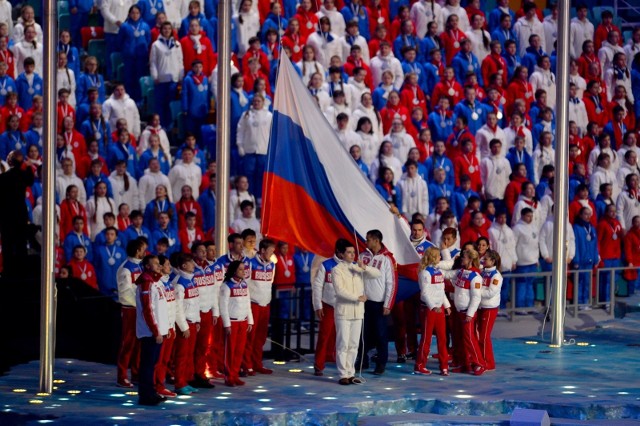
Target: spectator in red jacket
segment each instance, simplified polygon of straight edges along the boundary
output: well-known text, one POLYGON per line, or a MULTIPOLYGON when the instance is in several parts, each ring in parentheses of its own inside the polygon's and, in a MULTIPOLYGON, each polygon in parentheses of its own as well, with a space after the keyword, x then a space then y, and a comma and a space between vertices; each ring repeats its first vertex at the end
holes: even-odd
POLYGON ((474 144, 471 139, 463 138, 462 137, 461 144, 462 149, 460 155, 453 159, 454 166, 455 180, 456 186, 460 186, 460 178, 464 175, 470 176, 471 184, 471 190, 472 190, 479 194, 482 192, 482 182, 478 158, 474 150, 474 144))
POLYGON ((609 104, 606 97, 602 94, 600 81, 592 80, 587 85, 587 89, 584 93, 583 98, 589 121, 597 123, 600 127, 604 127, 609 122, 609 104))
MULTIPOLYGON (((632 227, 627 233, 624 238, 624 251, 626 263, 626 266, 632 267, 636 267, 640 266, 640 216, 635 216, 632 220, 632 227)), ((640 282, 639 282, 637 269, 623 271, 623 276, 628 282, 628 294, 630 295, 634 293, 636 289, 640 290, 640 282)))
POLYGON ((594 227, 597 226, 596 210, 595 205, 589 198, 589 187, 585 184, 580 184, 576 189, 576 194, 573 200, 569 206, 569 221, 572 225, 578 216, 582 208, 588 207, 592 210, 591 223, 594 227))
POLYGON ((202 60, 203 68, 203 72, 206 76, 210 76, 215 66, 216 59, 211 41, 201 30, 200 24, 197 19, 192 19, 189 25, 189 33, 180 40, 183 54, 183 63, 185 76, 192 69, 192 65, 195 60, 202 60))
POLYGON ((485 219, 485 215, 480 211, 474 211, 471 216, 472 218, 470 224, 461 235, 460 239, 461 243, 471 242, 475 243, 478 239, 483 237, 489 239, 487 222, 491 223, 485 219))
POLYGON ((86 247, 79 245, 73 248, 73 258, 70 260, 69 265, 72 270, 72 276, 81 280, 94 289, 98 290, 97 277, 93 266, 86 258, 86 247))
MULTIPOLYGON (((620 30, 613 22, 613 16, 612 12, 608 10, 604 10, 601 14, 601 22, 598 26, 595 31, 594 38, 594 43, 596 51, 602 47, 602 43, 608 39, 608 34, 613 31, 617 31, 619 35, 623 33, 620 30)), ((618 43, 622 47, 622 39, 621 37, 618 43)))
MULTIPOLYGON (((624 229, 616 217, 616 206, 612 204, 606 207, 605 214, 600 220, 596 229, 598 240, 598 250, 601 260, 600 266, 605 268, 622 266, 621 256, 622 252, 622 241, 624 234, 624 229)), ((620 271, 616 271, 613 275, 613 280, 610 272, 605 271, 600 273, 599 296, 599 301, 609 302, 610 298, 610 292, 612 284, 615 285, 616 279, 620 274, 620 271)))
POLYGON ((526 165, 524 163, 514 164, 512 173, 510 177, 510 181, 505 190, 504 200, 506 208, 507 208, 509 217, 513 214, 513 210, 517 202, 521 192, 521 188, 523 183, 528 181, 526 165))

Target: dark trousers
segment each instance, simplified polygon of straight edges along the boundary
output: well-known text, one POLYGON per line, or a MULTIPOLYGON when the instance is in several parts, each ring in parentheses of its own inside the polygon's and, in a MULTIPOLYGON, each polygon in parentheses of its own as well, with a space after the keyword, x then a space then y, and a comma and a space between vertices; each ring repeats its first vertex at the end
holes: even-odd
POLYGON ((140 343, 140 356, 139 379, 139 400, 151 400, 156 394, 154 378, 154 370, 160 355, 162 344, 157 344, 154 337, 145 337, 139 339, 140 343))
POLYGON ((377 357, 376 366, 379 368, 385 368, 388 358, 388 344, 387 317, 383 315, 384 302, 365 301, 364 329, 364 348, 361 341, 358 352, 358 359, 365 356, 364 365, 368 364, 366 356, 369 350, 375 348, 377 352, 377 357))

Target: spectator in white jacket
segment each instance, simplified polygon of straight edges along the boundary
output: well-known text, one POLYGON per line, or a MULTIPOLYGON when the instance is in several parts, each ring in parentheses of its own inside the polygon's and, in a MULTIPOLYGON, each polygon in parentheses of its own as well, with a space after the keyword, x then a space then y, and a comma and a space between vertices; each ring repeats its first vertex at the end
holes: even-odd
MULTIPOLYGON (((533 273, 538 271, 539 246, 539 228, 534 222, 534 213, 531 208, 526 207, 519 212, 521 218, 513 228, 513 232, 516 239, 516 251, 517 259, 515 273, 523 274, 528 273, 533 273)), ((533 307, 534 302, 534 277, 522 277, 516 279, 516 283, 515 308, 533 307)), ((518 310, 516 314, 526 314, 526 311, 518 310)))
POLYGON ((556 50, 555 45, 556 40, 557 42, 558 28, 558 7, 556 3, 550 3, 551 13, 544 18, 543 23, 545 44, 543 45, 544 51, 550 53, 556 50))
POLYGON ((626 177, 630 174, 634 173, 640 175, 640 168, 638 164, 638 156, 635 150, 627 150, 624 155, 624 157, 620 167, 617 173, 617 182, 619 188, 624 188, 626 185, 626 177))
POLYGON ((627 231, 631 229, 634 217, 640 214, 640 179, 639 175, 634 173, 627 176, 625 180, 626 185, 626 189, 617 197, 616 202, 617 217, 622 227, 627 231))
POLYGON ((8 32, 8 34, 12 34, 13 30, 13 26, 12 11, 13 8, 11 3, 7 0, 0 0, 0 23, 6 24, 8 32))
MULTIPOLYGON (((539 245, 541 261, 541 270, 544 272, 552 270, 552 264, 556 254, 553 243, 554 235, 554 218, 553 207, 552 211, 548 214, 547 218, 540 231, 539 241, 539 245)), ((575 236, 572 227, 567 218, 566 223, 566 261, 568 265, 570 265, 575 255, 575 236)))
POLYGON ((611 159, 609 154, 603 152, 598 155, 597 160, 597 166, 590 178, 590 190, 592 199, 596 198, 600 191, 600 185, 607 183, 612 185, 613 192, 612 193, 612 198, 616 199, 620 192, 620 188, 618 186, 615 172, 611 170, 611 159))
POLYGON ((410 12, 410 18, 414 25, 416 34, 418 38, 423 39, 426 35, 428 31, 428 24, 431 22, 437 22, 438 33, 445 29, 442 8, 435 0, 419 0, 412 5, 410 12))
POLYGON ((574 59, 578 59, 582 52, 583 43, 588 40, 594 40, 594 26, 587 17, 588 11, 588 7, 583 4, 576 9, 576 17, 572 18, 570 26, 570 56, 574 59))
POLYGON ((260 31, 260 17, 257 8, 253 8, 253 0, 242 0, 240 4, 240 9, 237 15, 233 19, 235 24, 237 25, 238 50, 238 57, 241 58, 245 55, 249 47, 251 38, 255 37, 260 31))
POLYGON ((239 155, 244 158, 244 173, 249 180, 249 185, 254 191, 259 205, 261 202, 263 173, 266 165, 266 161, 272 117, 272 113, 263 108, 264 102, 262 95, 256 94, 253 99, 251 108, 243 114, 238 124, 237 137, 237 144, 239 155))
POLYGON ((342 46, 338 37, 332 30, 330 18, 326 17, 321 17, 319 23, 319 30, 310 34, 307 39, 306 46, 311 47, 314 51, 316 59, 325 69, 329 67, 330 59, 334 56, 342 57, 342 46))
MULTIPOLYGON (((460 0, 448 0, 445 5, 442 9, 442 23, 446 22, 450 15, 454 15, 458 16, 458 26, 461 31, 466 32, 470 27, 470 21, 467 12, 464 8, 460 6, 460 0)), ((444 30, 444 26, 439 26, 440 30, 444 30)))
POLYGON ((367 40, 363 36, 359 34, 359 28, 358 24, 355 20, 348 23, 344 36, 340 37, 339 42, 341 49, 341 58, 343 63, 346 62, 351 52, 352 47, 356 45, 360 47, 363 61, 369 66, 371 59, 367 40))
POLYGON ((94 194, 88 199, 86 207, 88 220, 89 220, 90 235, 92 242, 96 236, 107 226, 104 223, 103 215, 108 212, 117 215, 118 211, 116 204, 112 198, 107 197, 107 186, 105 182, 101 180, 94 188, 94 194))
POLYGON ((380 44, 379 50, 376 56, 371 59, 370 67, 372 75, 373 86, 378 87, 382 80, 382 76, 383 72, 388 70, 393 74, 394 80, 393 86, 397 90, 401 89, 404 79, 404 73, 400 62, 393 54, 390 44, 383 40, 380 44))
POLYGON ((35 71, 38 75, 43 76, 43 44, 37 40, 37 35, 35 27, 32 25, 28 25, 25 27, 24 40, 17 42, 11 47, 14 57, 16 72, 16 76, 24 72, 24 60, 30 57, 34 59, 35 63, 35 71))
POLYGON ((627 67, 631 69, 635 57, 640 51, 640 27, 635 27, 631 37, 628 41, 623 48, 625 52, 627 60, 627 67))
POLYGON ((404 162, 407 160, 408 154, 410 149, 416 147, 415 141, 412 136, 407 133, 401 118, 399 117, 393 119, 390 133, 383 138, 391 142, 393 147, 394 156, 404 162))
POLYGON ((181 81, 184 77, 183 56, 182 49, 179 41, 174 39, 173 35, 174 29, 170 22, 164 22, 160 29, 160 34, 157 40, 151 45, 149 65, 150 65, 150 75, 154 82, 154 98, 156 107, 160 109, 161 121, 164 126, 171 125, 171 115, 170 104, 176 97, 177 83, 181 81))
POLYGON ((113 198, 118 208, 122 204, 127 204, 130 208, 132 210, 144 209, 145 205, 141 205, 141 200, 136 179, 127 172, 126 162, 121 162, 116 165, 115 169, 109 177, 113 193, 113 198))
POLYGON ((520 57, 523 57, 526 53, 526 49, 529 45, 529 37, 534 34, 540 37, 540 46, 546 46, 545 33, 543 24, 538 18, 536 12, 536 5, 532 2, 524 2, 523 7, 525 15, 518 19, 514 25, 513 29, 518 38, 519 52, 520 57))
POLYGON ((540 204, 536 197, 534 184, 530 182, 526 182, 522 184, 522 191, 514 207, 512 221, 512 226, 514 226, 520 221, 522 209, 529 208, 532 213, 532 223, 536 230, 539 230, 544 222, 544 218, 541 217, 540 204))
POLYGON ((66 190, 71 185, 75 185, 78 189, 78 201, 83 204, 85 204, 87 200, 87 195, 85 191, 85 187, 82 181, 75 173, 73 160, 69 158, 66 158, 61 161, 62 167, 62 173, 57 173, 55 187, 57 195, 59 200, 64 200, 66 197, 66 190))
POLYGON ((500 139, 494 138, 489 142, 490 151, 490 155, 482 159, 480 166, 481 179, 484 184, 485 198, 488 200, 503 199, 506 188, 510 182, 509 177, 512 171, 509 162, 502 153, 502 143, 500 139))
POLYGON ((405 163, 406 173, 402 178, 399 183, 402 193, 402 206, 401 210, 406 217, 412 217, 414 213, 418 213, 425 217, 429 215, 429 197, 427 184, 424 180, 418 173, 418 163, 413 160, 409 160, 405 163))
POLYGON ((171 184, 168 177, 161 172, 159 160, 154 158, 149 161, 149 167, 144 171, 144 175, 140 178, 138 187, 140 196, 142 197, 141 203, 142 205, 141 210, 143 211, 149 202, 156 198, 156 187, 159 185, 163 185, 167 190, 167 197, 169 201, 172 201, 172 193, 171 184))
POLYGON ((344 34, 346 30, 346 25, 344 17, 336 7, 335 4, 335 0, 324 0, 323 4, 320 8, 316 15, 319 19, 323 17, 328 17, 330 21, 331 25, 332 32, 335 34, 340 35, 344 34))
POLYGON ((201 182, 201 169, 194 161, 194 150, 186 146, 182 151, 182 161, 174 165, 169 174, 169 180, 171 183, 172 192, 175 194, 182 194, 182 187, 186 185, 190 186, 192 190, 193 198, 196 199, 199 197, 199 189, 201 182))
MULTIPOLYGON (((616 53, 625 53, 623 48, 619 46, 620 34, 617 30, 612 30, 607 35, 607 40, 602 43, 602 46, 598 52, 598 57, 601 67, 601 77, 604 81, 607 71, 614 66, 613 65, 614 57, 616 53)), ((614 88, 610 88, 611 91, 614 88)))
POLYGON ((539 183, 542 176, 543 168, 547 165, 553 165, 555 162, 555 151, 552 145, 553 139, 553 135, 549 132, 546 131, 541 134, 539 142, 533 154, 534 176, 534 183, 539 183))
POLYGON ((586 134, 587 125, 589 124, 589 121, 584 101, 577 94, 577 87, 574 83, 570 83, 570 92, 569 115, 569 121, 574 123, 578 129, 578 135, 581 136, 586 134))
POLYGON ((626 90, 627 97, 630 102, 634 104, 634 99, 631 80, 631 73, 627 65, 627 59, 625 53, 618 52, 613 56, 612 65, 604 74, 604 81, 608 89, 607 94, 608 101, 611 102, 614 94, 616 86, 623 86, 626 90))
POLYGON ((490 246, 500 254, 501 260, 501 272, 507 272, 515 269, 517 261, 516 244, 515 236, 512 229, 507 224, 507 213, 505 209, 497 212, 495 219, 488 230, 490 246))
POLYGON ((135 101, 126 94, 124 84, 118 83, 115 87, 113 93, 103 104, 103 116, 109 123, 111 129, 117 129, 116 124, 119 118, 124 118, 127 122, 127 130, 137 138, 139 138, 141 132, 140 125, 140 115, 135 101))
POLYGON ((592 149, 592 150, 589 154, 587 165, 588 175, 592 175, 595 171, 598 162, 598 158, 601 153, 605 153, 609 154, 610 160, 611 170, 614 171, 614 176, 620 166, 619 154, 611 148, 611 140, 609 134, 601 133, 598 137, 598 145, 592 149))
MULTIPOLYGON (((507 142, 506 135, 502 128, 498 124, 497 112, 492 111, 487 113, 487 120, 485 125, 484 125, 477 131, 475 136, 476 140, 478 159, 480 162, 485 158, 489 157, 492 153, 490 148, 490 144, 495 138, 501 142, 501 148, 505 146, 507 142)), ((504 157, 504 153, 501 153, 504 157)))
POLYGON ((550 57, 545 55, 538 57, 534 72, 530 76, 529 81, 532 87, 534 94, 537 90, 542 89, 546 91, 547 106, 555 111, 556 101, 556 80, 554 75, 551 70, 551 62, 550 57))
POLYGON ((171 146, 166 132, 161 125, 160 114, 153 114, 149 123, 141 134, 137 146, 137 152, 140 157, 150 146, 149 140, 151 136, 156 135, 159 141, 159 146, 170 166, 171 166, 172 162, 170 151, 171 146))
POLYGON ((359 134, 352 130, 349 124, 349 116, 345 113, 340 113, 337 117, 337 123, 336 132, 339 140, 344 148, 348 152, 353 145, 358 145, 359 147, 362 143, 362 139, 359 134))

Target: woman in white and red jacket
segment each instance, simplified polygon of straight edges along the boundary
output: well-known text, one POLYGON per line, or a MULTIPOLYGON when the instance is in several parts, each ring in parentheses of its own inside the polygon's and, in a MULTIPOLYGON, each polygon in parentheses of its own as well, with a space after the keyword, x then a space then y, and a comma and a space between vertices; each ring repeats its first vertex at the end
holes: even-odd
POLYGON ((244 263, 240 261, 233 261, 228 266, 220 292, 219 298, 220 314, 225 331, 226 337, 225 371, 226 375, 225 380, 226 385, 232 387, 246 384, 239 377, 247 336, 253 326, 253 320, 248 285, 244 279, 245 273, 244 263))
POLYGON ((481 301, 482 285, 482 277, 480 272, 479 253, 473 249, 468 249, 463 251, 461 258, 461 268, 458 272, 456 278, 452 281, 455 289, 454 296, 454 302, 458 315, 458 320, 459 326, 462 331, 461 335, 462 339, 460 347, 464 353, 464 365, 452 367, 452 371, 457 372, 465 369, 471 372, 475 375, 480 375, 484 373, 485 369, 485 362, 482 356, 476 333, 476 314, 481 301))
POLYGON ((420 288, 421 310, 420 314, 422 334, 413 374, 423 374, 427 375, 432 373, 426 367, 431 344, 431 338, 435 330, 437 342, 441 375, 448 376, 448 359, 446 325, 445 316, 451 314, 450 303, 445 294, 445 284, 444 275, 437 266, 441 259, 440 252, 436 247, 429 247, 422 258, 418 278, 420 288))
POLYGON ((162 276, 161 269, 157 256, 149 255, 143 259, 142 264, 144 272, 136 279, 136 335, 140 342, 141 347, 140 356, 139 381, 139 405, 156 405, 165 399, 157 395, 154 384, 154 369, 159 357, 164 337, 168 334, 169 329, 166 298, 163 285, 161 281, 162 276))
POLYGON ((495 370, 495 362, 491 338, 491 333, 497 316, 500 303, 501 288, 503 283, 503 278, 500 272, 501 264, 501 259, 499 253, 494 250, 488 250, 484 257, 484 267, 482 274, 483 286, 482 286, 480 307, 478 311, 478 316, 477 321, 478 325, 479 343, 481 353, 485 360, 485 366, 486 370, 495 370))

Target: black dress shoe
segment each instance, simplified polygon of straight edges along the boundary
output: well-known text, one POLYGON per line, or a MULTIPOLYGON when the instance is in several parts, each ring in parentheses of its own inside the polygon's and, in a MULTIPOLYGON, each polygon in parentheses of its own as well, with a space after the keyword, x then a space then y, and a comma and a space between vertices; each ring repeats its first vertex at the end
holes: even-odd
POLYGON ((349 378, 342 378, 337 382, 341 385, 347 385, 351 384, 349 378))
POLYGON ((383 375, 385 371, 385 367, 382 367, 378 366, 374 369, 373 374, 376 375, 383 375))
POLYGON ((194 380, 189 382, 189 385, 196 388, 200 388, 207 389, 214 388, 215 386, 210 380, 199 376, 196 376, 194 380))

